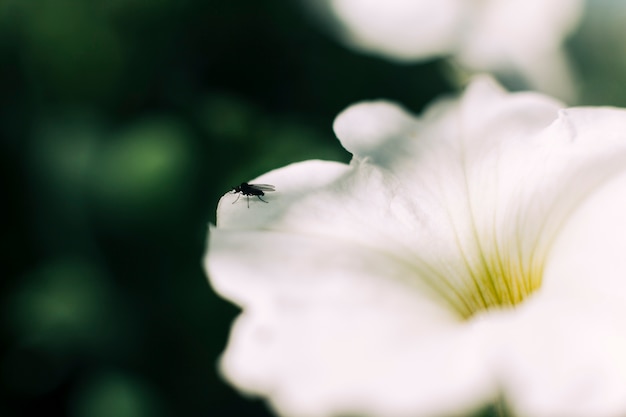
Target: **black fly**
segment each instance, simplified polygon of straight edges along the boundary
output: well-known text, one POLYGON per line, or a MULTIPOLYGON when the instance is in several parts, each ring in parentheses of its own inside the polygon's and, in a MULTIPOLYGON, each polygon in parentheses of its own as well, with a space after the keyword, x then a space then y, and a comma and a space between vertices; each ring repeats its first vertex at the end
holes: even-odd
POLYGON ((275 187, 273 185, 265 184, 249 184, 244 182, 239 185, 231 190, 232 193, 239 194, 236 200, 232 204, 237 202, 241 195, 245 195, 247 199, 247 204, 249 209, 249 196, 256 196, 260 200, 266 203, 269 203, 260 197, 266 194, 264 192, 270 192, 275 191, 275 187))

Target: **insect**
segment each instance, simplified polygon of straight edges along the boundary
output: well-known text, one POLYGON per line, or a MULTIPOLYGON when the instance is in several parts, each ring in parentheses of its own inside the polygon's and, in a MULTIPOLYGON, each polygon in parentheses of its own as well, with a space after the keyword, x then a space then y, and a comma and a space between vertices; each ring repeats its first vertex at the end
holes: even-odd
POLYGON ((249 196, 256 196, 260 200, 266 203, 269 202, 261 198, 261 196, 265 195, 265 192, 270 192, 275 191, 275 186, 267 184, 249 184, 244 182, 230 190, 232 193, 239 194, 236 200, 232 204, 236 203, 239 199, 241 195, 245 195, 247 199, 247 205, 249 209, 249 196))

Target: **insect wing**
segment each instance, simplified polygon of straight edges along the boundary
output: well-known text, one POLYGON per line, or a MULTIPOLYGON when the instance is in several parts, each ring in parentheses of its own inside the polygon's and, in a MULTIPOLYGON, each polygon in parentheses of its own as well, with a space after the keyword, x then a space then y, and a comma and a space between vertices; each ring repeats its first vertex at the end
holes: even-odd
POLYGON ((268 192, 272 192, 275 191, 275 187, 274 185, 266 184, 249 184, 249 187, 262 191, 268 192))

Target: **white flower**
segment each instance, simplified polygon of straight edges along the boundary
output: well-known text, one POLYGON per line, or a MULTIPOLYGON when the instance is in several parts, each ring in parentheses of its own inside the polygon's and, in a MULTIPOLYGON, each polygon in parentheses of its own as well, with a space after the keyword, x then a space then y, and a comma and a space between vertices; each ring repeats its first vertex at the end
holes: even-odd
POLYGON ((508 94, 489 79, 477 79, 460 99, 441 100, 418 119, 394 104, 382 101, 356 104, 339 115, 333 127, 343 146, 354 155, 351 165, 310 160, 270 172, 254 181, 276 185, 276 192, 264 196, 267 204, 251 196, 249 209, 244 199, 228 193, 219 201, 217 227, 211 227, 205 264, 213 289, 242 308, 220 365, 225 378, 244 392, 267 397, 279 415, 308 417, 350 415, 397 417, 458 415, 501 400, 514 415, 538 417, 618 417, 626 414, 626 174, 626 110, 605 108, 561 109, 560 103, 534 93, 508 94))
POLYGON ((400 61, 412 61, 451 55, 464 67, 477 71, 488 71, 500 74, 507 78, 520 78, 528 86, 572 101, 575 92, 567 57, 562 48, 563 41, 578 25, 582 12, 583 0, 387 0, 308 0, 327 15, 331 15, 339 26, 338 34, 346 44, 363 51, 400 61))

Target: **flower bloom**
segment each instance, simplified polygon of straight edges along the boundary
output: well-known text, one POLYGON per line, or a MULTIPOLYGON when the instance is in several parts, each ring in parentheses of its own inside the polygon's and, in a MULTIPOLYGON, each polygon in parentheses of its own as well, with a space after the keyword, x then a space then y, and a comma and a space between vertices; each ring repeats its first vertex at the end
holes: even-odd
POLYGON ((472 412, 490 403, 503 402, 512 415, 539 417, 614 417, 626 415, 626 156, 626 111, 612 108, 563 108, 559 102, 535 93, 508 94, 490 79, 477 78, 460 98, 438 101, 419 118, 386 101, 358 103, 337 116, 334 126, 337 137, 354 158, 349 165, 314 160, 294 164, 265 174, 253 182, 275 184, 276 192, 266 195, 267 205, 251 197, 250 206, 228 193, 219 201, 216 227, 211 227, 205 264, 213 289, 242 308, 221 361, 223 377, 244 392, 265 397, 280 415, 311 417, 354 415, 394 417, 455 415, 472 412))
POLYGON ((417 61, 439 56, 453 56, 463 67, 477 71, 487 71, 503 75, 507 79, 516 78, 529 87, 570 100, 574 98, 574 87, 570 72, 567 56, 562 49, 563 40, 578 26, 582 13, 583 0, 386 0, 309 0, 338 26, 338 34, 346 44, 362 51, 401 61, 417 61))

